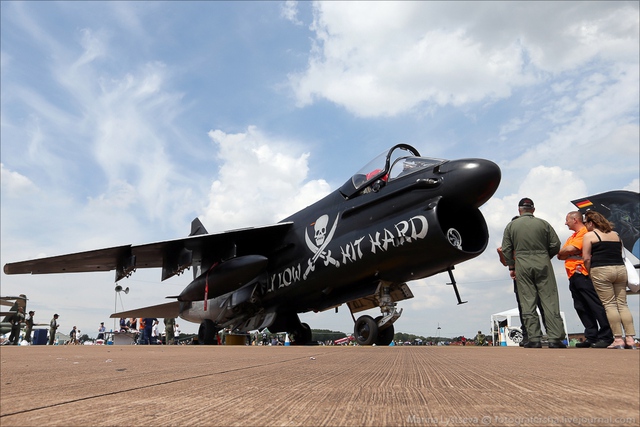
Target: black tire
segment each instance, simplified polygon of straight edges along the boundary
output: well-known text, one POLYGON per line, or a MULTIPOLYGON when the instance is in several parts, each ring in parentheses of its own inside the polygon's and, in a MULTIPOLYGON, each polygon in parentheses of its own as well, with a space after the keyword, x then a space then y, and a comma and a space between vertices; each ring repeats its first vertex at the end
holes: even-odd
POLYGON ((393 324, 383 329, 378 329, 378 336, 376 340, 376 345, 383 346, 388 346, 393 340, 395 332, 393 324))
POLYGON ((371 316, 365 315, 358 318, 355 324, 354 329, 354 335, 356 343, 360 345, 371 345, 375 343, 378 337, 378 329, 377 324, 371 316))
POLYGON ((301 323, 299 328, 295 331, 294 336, 294 340, 293 345, 306 345, 310 343, 312 339, 312 333, 311 329, 309 325, 305 323, 301 323))
POLYGON ((198 333, 198 343, 202 345, 212 345, 217 344, 216 335, 218 331, 215 327, 213 321, 209 319, 205 319, 200 325, 198 333))

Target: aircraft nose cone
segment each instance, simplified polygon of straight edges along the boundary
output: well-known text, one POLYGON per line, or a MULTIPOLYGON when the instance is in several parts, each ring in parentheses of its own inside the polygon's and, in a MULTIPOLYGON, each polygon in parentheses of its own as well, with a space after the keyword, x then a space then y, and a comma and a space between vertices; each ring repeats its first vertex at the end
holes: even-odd
POLYGON ((446 172, 445 179, 450 187, 454 187, 459 194, 456 196, 460 202, 478 207, 485 203, 494 194, 498 187, 501 179, 501 171, 497 164, 491 161, 484 159, 477 159, 464 159, 452 161, 444 165, 442 172, 446 172))

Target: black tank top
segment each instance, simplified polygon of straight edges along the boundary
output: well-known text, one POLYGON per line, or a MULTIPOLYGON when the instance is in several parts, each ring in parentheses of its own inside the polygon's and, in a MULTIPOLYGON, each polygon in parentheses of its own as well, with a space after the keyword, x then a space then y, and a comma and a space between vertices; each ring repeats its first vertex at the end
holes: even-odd
POLYGON ((612 265, 624 265, 624 262, 622 258, 622 250, 620 241, 602 241, 599 235, 594 230, 594 233, 597 237, 599 241, 592 245, 592 251, 591 268, 612 265))

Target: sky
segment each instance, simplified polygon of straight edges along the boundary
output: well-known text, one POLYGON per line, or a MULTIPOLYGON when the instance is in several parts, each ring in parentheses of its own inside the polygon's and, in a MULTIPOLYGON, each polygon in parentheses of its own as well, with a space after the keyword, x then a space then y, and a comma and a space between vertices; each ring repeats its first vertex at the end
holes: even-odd
MULTIPOLYGON (((450 159, 479 157, 500 165, 503 179, 496 193, 482 208, 491 236, 485 253, 456 267, 455 276, 464 304, 458 306, 446 273, 409 283, 415 298, 398 303, 403 312, 395 331, 425 336, 474 336, 478 330, 489 331, 491 314, 516 307, 512 282, 495 254, 505 226, 516 213, 519 198, 533 198, 538 216, 550 222, 563 242, 572 234, 563 223, 574 199, 611 190, 640 191, 639 2, 159 2, 0 2, 0 6, 1 58, 1 221, 1 263, 121 245, 149 243, 188 235, 192 218, 199 217, 210 232, 275 223, 335 190, 378 154, 399 143, 411 144, 424 156, 450 159)), ((52 275, 0 275, 1 295, 27 294, 37 322, 47 323, 58 312, 62 333, 75 327, 94 337, 101 321, 111 326, 111 312, 163 303, 187 284, 192 273, 162 282, 160 269, 141 270, 119 283, 130 292, 115 293, 114 272, 52 275)), ((353 322, 345 304, 338 310, 300 315, 312 328, 352 332, 353 322)), ((563 263, 553 260, 561 304, 570 333, 584 331, 573 307, 563 263)), ((640 319, 638 296, 628 297, 637 326, 640 319)), ((197 332, 198 325, 179 320, 183 332, 197 332)))

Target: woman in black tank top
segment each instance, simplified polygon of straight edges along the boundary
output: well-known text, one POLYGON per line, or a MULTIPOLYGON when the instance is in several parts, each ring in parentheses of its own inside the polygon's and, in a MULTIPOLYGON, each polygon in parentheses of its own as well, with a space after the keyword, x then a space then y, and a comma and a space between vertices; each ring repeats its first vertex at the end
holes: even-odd
POLYGON ((627 304, 626 291, 627 275, 622 256, 622 243, 617 233, 613 231, 612 224, 600 213, 593 211, 588 211, 585 215, 585 225, 588 231, 583 238, 583 255, 584 263, 590 274, 595 289, 604 306, 614 337, 614 342, 607 348, 618 349, 630 348, 635 350, 635 331, 632 316, 627 304), (623 339, 623 329, 625 338, 623 339))

